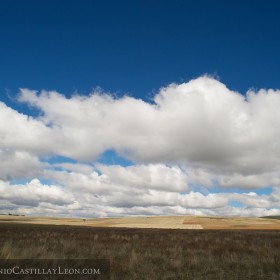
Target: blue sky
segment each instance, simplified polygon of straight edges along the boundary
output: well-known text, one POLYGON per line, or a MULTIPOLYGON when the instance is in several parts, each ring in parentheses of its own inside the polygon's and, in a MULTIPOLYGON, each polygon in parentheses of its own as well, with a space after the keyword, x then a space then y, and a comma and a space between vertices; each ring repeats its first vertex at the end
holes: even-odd
POLYGON ((19 87, 38 89, 56 90, 65 94, 72 94, 74 90, 86 95, 93 88, 97 86, 121 95, 126 93, 141 98, 149 98, 161 87, 173 82, 182 82, 206 73, 218 75, 227 86, 244 93, 250 88, 279 88, 278 67, 280 60, 280 45, 279 12, 280 4, 275 1, 208 1, 204 0, 194 1, 86 1, 7 1, 1 3, 0 16, 0 32, 1 36, 0 57, 1 62, 0 69, 1 80, 0 87, 3 93, 6 89, 13 95, 17 92, 19 87))
POLYGON ((28 214, 40 213, 47 207, 50 214, 92 215, 91 205, 99 205, 94 208, 95 216, 134 215, 143 213, 158 214, 227 214, 249 215, 278 213, 280 205, 278 160, 279 146, 278 121, 280 45, 280 4, 276 1, 223 1, 219 0, 165 1, 72 1, 11 1, 0 4, 0 99, 2 103, 0 125, 0 170, 0 209, 19 209, 17 202, 22 200, 20 210, 28 214), (30 203, 24 193, 35 189, 39 192, 30 203), (23 192, 10 192, 13 185, 22 186, 23 192), (39 191, 46 186, 52 194, 45 196, 39 191), (124 202, 136 197, 134 208, 124 202), (107 195, 107 189, 116 190, 112 196, 107 195), (154 196, 160 197, 160 201, 154 202, 154 196), (2 191, 6 193, 1 200, 1 179, 2 191), (31 207, 36 200, 37 208, 31 207), (279 197, 279 202, 274 201, 275 196, 279 197), (186 194, 175 198, 175 194, 186 194), (89 204, 84 209, 85 200, 89 204))

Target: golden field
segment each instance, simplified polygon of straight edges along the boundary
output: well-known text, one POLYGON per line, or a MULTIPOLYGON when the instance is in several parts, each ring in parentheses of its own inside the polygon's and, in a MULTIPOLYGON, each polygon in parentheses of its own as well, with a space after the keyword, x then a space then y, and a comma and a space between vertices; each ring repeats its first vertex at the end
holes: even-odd
POLYGON ((96 227, 131 228, 141 228, 170 229, 184 229, 227 230, 280 230, 280 220, 276 219, 264 218, 224 217, 184 216, 163 216, 141 217, 104 218, 89 219, 73 218, 62 218, 46 217, 24 216, 0 215, 0 223, 22 223, 26 224, 59 225, 79 226, 96 227))

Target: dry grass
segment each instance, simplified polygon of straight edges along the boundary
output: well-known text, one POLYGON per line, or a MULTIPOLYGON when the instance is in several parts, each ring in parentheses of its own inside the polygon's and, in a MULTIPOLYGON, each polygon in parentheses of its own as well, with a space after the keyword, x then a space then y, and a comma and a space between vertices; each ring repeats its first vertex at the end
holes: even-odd
POLYGON ((2 223, 0 227, 0 258, 8 259, 23 258, 60 258, 64 259, 77 258, 87 258, 100 259, 109 258, 111 262, 112 279, 196 279, 225 279, 229 280, 244 279, 280 279, 280 233, 276 231, 244 231, 236 230, 232 231, 200 230, 141 229, 121 228, 73 227, 67 226, 33 225, 10 223, 2 223))
POLYGON ((196 223, 201 225, 205 229, 219 229, 219 230, 223 229, 232 230, 236 229, 259 230, 280 230, 280 220, 265 218, 250 218, 238 217, 234 218, 222 217, 193 217, 185 217, 183 224, 185 225, 190 224, 196 223))
POLYGON ((114 218, 85 219, 63 218, 37 217, 8 216, 0 216, 0 222, 20 223, 35 224, 65 225, 100 227, 111 227, 142 228, 183 229, 238 229, 271 230, 280 230, 280 220, 265 218, 248 218, 208 217, 186 216, 172 216, 166 217, 162 216, 158 217, 136 217, 114 218))

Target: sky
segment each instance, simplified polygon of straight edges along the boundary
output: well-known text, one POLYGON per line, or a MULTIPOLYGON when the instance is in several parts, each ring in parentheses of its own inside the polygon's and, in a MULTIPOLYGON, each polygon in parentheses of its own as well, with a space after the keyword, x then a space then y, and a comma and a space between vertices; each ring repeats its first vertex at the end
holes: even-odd
POLYGON ((106 1, 60 1, 10 0, 0 4, 0 213, 84 217, 107 217, 141 215, 206 215, 251 216, 280 215, 280 90, 279 77, 280 51, 280 4, 276 1, 166 0, 106 1))

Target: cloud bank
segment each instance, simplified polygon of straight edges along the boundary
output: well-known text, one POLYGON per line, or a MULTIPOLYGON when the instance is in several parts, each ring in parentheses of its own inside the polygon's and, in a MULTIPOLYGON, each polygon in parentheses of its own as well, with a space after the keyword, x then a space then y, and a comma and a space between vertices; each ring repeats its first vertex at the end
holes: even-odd
POLYGON ((262 215, 280 213, 279 191, 280 181, 280 91, 271 89, 255 91, 251 90, 244 95, 229 89, 222 83, 210 77, 205 76, 180 84, 172 84, 159 90, 158 94, 149 102, 127 96, 119 98, 98 90, 87 96, 75 95, 68 97, 54 91, 37 92, 29 89, 20 89, 18 100, 36 108, 41 113, 37 116, 19 112, 0 101, 0 208, 34 214, 38 213, 95 216, 166 214, 262 215), (117 154, 135 164, 129 166, 99 164, 98 160, 108 150, 114 150, 117 154), (58 163, 51 159, 58 156, 72 160, 58 163), (270 193, 258 194, 258 190, 270 188, 270 193), (33 194, 32 199, 26 200, 31 189, 33 194), (19 179, 27 181, 21 184, 13 183, 19 179), (52 183, 47 186, 42 183, 45 179, 52 183), (244 207, 233 206, 236 201, 244 207))

